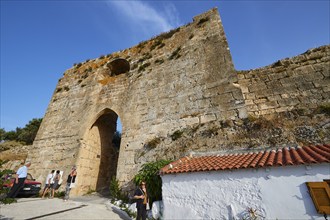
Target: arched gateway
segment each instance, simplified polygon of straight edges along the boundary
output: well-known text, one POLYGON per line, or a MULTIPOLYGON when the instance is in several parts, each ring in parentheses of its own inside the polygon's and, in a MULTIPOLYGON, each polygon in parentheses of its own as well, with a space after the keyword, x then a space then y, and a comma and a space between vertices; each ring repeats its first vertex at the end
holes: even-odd
POLYGON ((82 183, 81 181, 80 187, 82 191, 91 190, 95 190, 101 193, 107 193, 109 189, 110 181, 116 174, 117 165, 119 153, 118 149, 113 145, 113 136, 116 131, 117 115, 113 110, 105 109, 100 113, 95 121, 92 125, 86 132, 84 135, 78 155, 77 160, 77 166, 81 168, 80 176, 86 177, 82 183))
POLYGON ((224 32, 217 9, 213 9, 205 13, 195 17, 191 23, 161 35, 128 49, 77 64, 65 72, 63 77, 59 80, 33 145, 34 149, 28 156, 33 163, 31 170, 38 180, 43 180, 51 169, 62 169, 66 177, 72 165, 77 165, 78 169, 77 185, 72 194, 83 194, 91 190, 102 191, 108 187, 111 176, 116 176, 122 186, 127 186, 138 171, 143 163, 161 158, 165 155, 151 156, 147 153, 158 149, 149 143, 153 140, 159 140, 172 134, 177 130, 201 124, 212 120, 235 119, 244 115, 245 108, 241 90, 234 85, 237 80, 224 32), (123 126, 121 145, 119 153, 112 145, 112 137, 116 129, 116 120, 119 115, 123 126))

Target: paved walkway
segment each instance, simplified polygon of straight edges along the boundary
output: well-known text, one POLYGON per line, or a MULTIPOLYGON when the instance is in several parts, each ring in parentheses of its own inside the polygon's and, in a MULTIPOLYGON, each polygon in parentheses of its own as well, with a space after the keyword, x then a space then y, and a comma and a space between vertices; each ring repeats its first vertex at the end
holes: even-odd
POLYGON ((111 204, 107 198, 105 198, 93 195, 94 196, 88 196, 76 197, 71 200, 65 202, 61 199, 57 198, 52 199, 30 198, 18 198, 17 203, 14 203, 6 205, 0 204, 0 218, 1 220, 38 219, 60 219, 64 220, 79 219, 99 219, 122 220, 131 220, 131 218, 124 212, 111 204))

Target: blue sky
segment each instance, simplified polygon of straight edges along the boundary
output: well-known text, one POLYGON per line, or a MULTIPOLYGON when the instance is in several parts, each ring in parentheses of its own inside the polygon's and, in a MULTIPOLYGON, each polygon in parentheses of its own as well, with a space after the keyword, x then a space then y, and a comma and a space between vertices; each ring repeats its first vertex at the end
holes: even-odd
POLYGON ((58 81, 65 71, 77 63, 131 47, 171 29, 184 25, 192 21, 193 17, 217 6, 220 14, 236 69, 245 70, 265 66, 283 58, 295 56, 309 49, 323 45, 329 44, 329 0, 291 1, 280 0, 274 1, 182 1, 146 1, 60 0, 41 0, 31 1, 1 0, 1 64, 0 93, 0 127, 7 131, 14 130, 18 127, 23 128, 32 118, 43 118, 58 81))

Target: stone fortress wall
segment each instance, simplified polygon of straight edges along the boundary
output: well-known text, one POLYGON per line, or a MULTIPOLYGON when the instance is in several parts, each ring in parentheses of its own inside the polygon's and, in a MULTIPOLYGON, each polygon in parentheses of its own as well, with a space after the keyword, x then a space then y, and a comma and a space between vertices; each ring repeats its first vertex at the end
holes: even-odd
POLYGON ((62 169, 67 176, 72 165, 78 165, 78 187, 74 189, 73 194, 83 194, 91 190, 103 191, 108 188, 111 178, 115 176, 123 187, 129 187, 134 176, 145 162, 161 159, 173 159, 193 151, 206 151, 224 149, 228 146, 244 147, 245 143, 236 144, 242 129, 240 127, 250 115, 257 116, 289 111, 298 107, 316 108, 320 105, 329 103, 329 46, 321 47, 294 58, 282 60, 268 67, 247 71, 235 71, 225 35, 217 9, 213 9, 194 18, 193 22, 139 44, 131 48, 77 64, 65 72, 58 83, 28 157, 34 163, 30 170, 38 180, 44 180, 50 169, 62 169), (114 148, 112 142, 113 134, 116 130, 116 121, 119 116, 122 123, 122 140, 120 149, 114 148))
POLYGON ((242 90, 248 113, 256 116, 280 112, 289 111, 295 108, 306 109, 310 108, 315 109, 321 104, 325 104, 329 103, 330 93, 330 46, 323 46, 321 47, 309 50, 298 56, 277 61, 273 64, 266 67, 247 71, 238 71, 238 83, 242 90))

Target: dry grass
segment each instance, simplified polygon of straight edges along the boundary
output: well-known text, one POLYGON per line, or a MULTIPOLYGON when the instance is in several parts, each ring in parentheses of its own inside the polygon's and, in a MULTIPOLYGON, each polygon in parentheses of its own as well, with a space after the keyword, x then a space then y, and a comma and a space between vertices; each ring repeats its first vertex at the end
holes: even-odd
POLYGON ((27 157, 27 154, 26 153, 22 154, 18 154, 8 151, 3 151, 2 153, 1 151, 0 160, 6 161, 5 160, 13 161, 16 160, 25 161, 27 157))
POLYGON ((15 141, 6 141, 0 144, 0 152, 8 150, 12 148, 23 146, 23 144, 19 142, 15 141))
POLYGON ((0 152, 1 152, 0 156, 0 160, 10 160, 8 161, 22 160, 24 161, 27 157, 27 150, 23 149, 23 147, 22 143, 15 141, 7 141, 0 144, 0 152))

